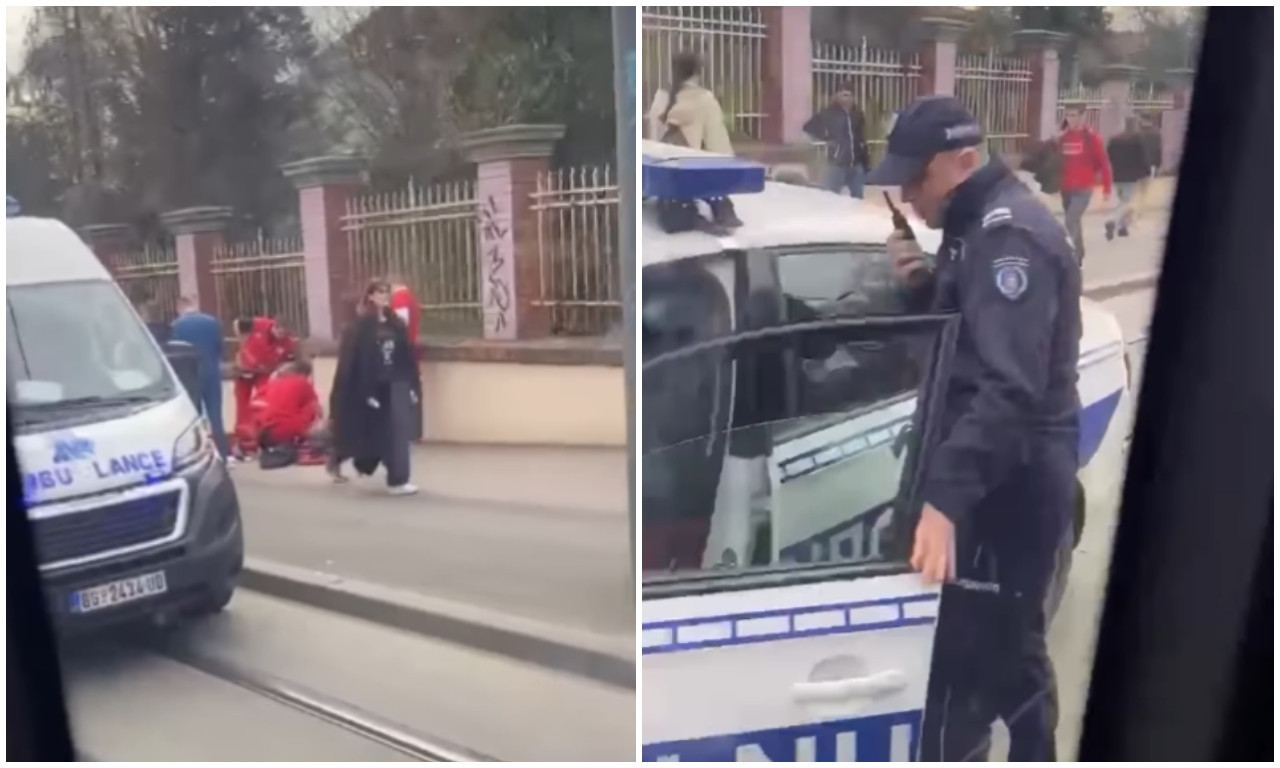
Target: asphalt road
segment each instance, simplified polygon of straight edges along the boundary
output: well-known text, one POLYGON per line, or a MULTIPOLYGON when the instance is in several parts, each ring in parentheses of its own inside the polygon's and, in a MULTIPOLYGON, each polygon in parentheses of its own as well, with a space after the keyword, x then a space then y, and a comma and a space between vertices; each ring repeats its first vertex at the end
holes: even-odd
POLYGON ((410 759, 390 748, 244 687, 239 681, 273 680, 279 691, 300 685, 309 695, 366 721, 386 725, 506 761, 629 761, 634 759, 635 702, 633 692, 274 599, 241 590, 225 614, 171 635, 170 646, 158 649, 136 643, 97 640, 92 647, 74 646, 66 652, 65 676, 77 746, 90 758, 101 761, 370 761, 410 759), (200 671, 228 663, 240 669, 235 678, 200 671))

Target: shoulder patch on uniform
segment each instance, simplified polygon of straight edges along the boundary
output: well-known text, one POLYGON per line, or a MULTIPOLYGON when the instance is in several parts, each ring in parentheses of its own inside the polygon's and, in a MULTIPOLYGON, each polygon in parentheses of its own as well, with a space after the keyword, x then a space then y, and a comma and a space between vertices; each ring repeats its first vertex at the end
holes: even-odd
POLYGON ((1008 299, 1012 301, 1021 297, 1029 287, 1030 274, 1029 269, 1030 263, 1027 258, 1019 256, 1004 256, 992 261, 993 276, 994 282, 999 292, 1008 299))
POLYGON ((1007 207, 997 207, 985 213, 982 219, 981 225, 984 229, 1011 222, 1013 218, 1011 210, 1007 207))

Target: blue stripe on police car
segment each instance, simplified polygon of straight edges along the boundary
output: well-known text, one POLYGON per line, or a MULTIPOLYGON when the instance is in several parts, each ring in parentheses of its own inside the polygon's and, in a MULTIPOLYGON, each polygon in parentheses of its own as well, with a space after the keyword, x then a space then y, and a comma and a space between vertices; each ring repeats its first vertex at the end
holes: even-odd
POLYGON ((911 762, 917 752, 922 710, 894 713, 760 731, 644 745, 641 758, 645 761, 708 762, 911 762))

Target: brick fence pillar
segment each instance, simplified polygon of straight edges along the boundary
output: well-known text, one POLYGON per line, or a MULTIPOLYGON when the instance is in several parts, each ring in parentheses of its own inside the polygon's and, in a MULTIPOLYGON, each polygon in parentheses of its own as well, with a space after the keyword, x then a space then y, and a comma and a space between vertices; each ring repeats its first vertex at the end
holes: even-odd
POLYGON ((918 42, 921 68, 920 95, 956 95, 957 42, 971 24, 963 19, 931 16, 919 19, 916 23, 915 37, 918 42))
POLYGON ((1132 114, 1130 103, 1133 81, 1141 71, 1137 66, 1124 64, 1109 64, 1103 70, 1104 78, 1100 87, 1101 94, 1104 101, 1100 117, 1100 132, 1105 140, 1123 132, 1126 118, 1132 114))
POLYGON ((762 7, 765 32, 762 62, 762 110, 764 114, 761 139, 767 143, 794 143, 807 141, 802 127, 813 111, 812 40, 812 8, 806 6, 762 7))
POLYGON ((161 215, 161 222, 174 237, 177 261, 180 295, 192 297, 203 311, 216 315, 219 311, 212 265, 215 251, 225 244, 225 232, 233 214, 231 208, 209 206, 176 210, 161 215))
POLYGON ((1031 73, 1026 110, 1026 123, 1029 138, 1033 141, 1046 141, 1057 134, 1057 104, 1061 62, 1059 53, 1068 38, 1066 34, 1044 30, 1021 30, 1014 33, 1014 40, 1020 54, 1027 59, 1031 73))
POLYGON ((348 240, 342 222, 349 199, 365 185, 365 164, 362 158, 351 156, 323 156, 282 165, 281 171, 298 189, 304 258, 303 265, 308 323, 311 339, 326 343, 335 341, 354 310, 356 295, 360 287, 355 285, 348 240))
POLYGON ((1187 127, 1195 72, 1191 69, 1181 68, 1167 71, 1171 81, 1173 108, 1164 111, 1161 117, 1162 161, 1161 170, 1175 172, 1179 165, 1187 127))
POLYGON ((477 237, 484 339, 497 340, 537 338, 550 335, 550 312, 537 304, 540 294, 539 246, 536 213, 532 208, 531 193, 535 191, 537 175, 549 169, 549 159, 555 144, 564 134, 563 125, 511 125, 473 132, 462 137, 462 146, 469 159, 477 165, 477 196, 478 208, 477 237))
POLYGON ((133 242, 132 228, 124 224, 92 224, 81 228, 81 236, 106 268, 114 275, 121 265, 123 257, 133 242))

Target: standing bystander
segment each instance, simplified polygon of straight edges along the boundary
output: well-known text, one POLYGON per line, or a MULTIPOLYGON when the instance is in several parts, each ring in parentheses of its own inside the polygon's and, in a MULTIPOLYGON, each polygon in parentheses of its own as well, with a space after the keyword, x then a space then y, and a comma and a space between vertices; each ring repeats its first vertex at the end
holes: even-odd
POLYGON ((224 342, 221 322, 214 316, 200 311, 194 299, 188 295, 178 299, 178 317, 173 322, 169 336, 174 341, 184 342, 193 346, 200 357, 200 399, 202 408, 210 426, 217 448, 224 459, 231 459, 224 423, 221 369, 224 342))
POLYGON ((839 193, 847 187, 851 196, 859 199, 863 197, 865 176, 870 164, 869 151, 865 133, 865 117, 859 105, 855 103, 852 85, 841 85, 828 106, 814 115, 805 123, 803 130, 814 139, 825 143, 827 163, 825 187, 831 191, 839 193))

